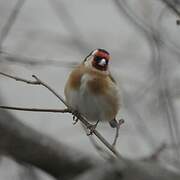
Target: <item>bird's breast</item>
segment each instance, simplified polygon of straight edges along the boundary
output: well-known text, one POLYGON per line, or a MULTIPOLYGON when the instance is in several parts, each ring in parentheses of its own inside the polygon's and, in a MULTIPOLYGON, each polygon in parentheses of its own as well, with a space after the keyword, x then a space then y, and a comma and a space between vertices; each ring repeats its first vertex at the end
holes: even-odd
POLYGON ((77 110, 90 120, 95 121, 99 119, 100 120, 111 120, 115 117, 117 113, 119 108, 119 104, 118 99, 117 90, 114 83, 107 78, 107 76, 100 76, 93 73, 93 74, 89 73, 84 73, 76 77, 80 77, 75 81, 79 86, 80 87, 70 85, 72 86, 66 91, 66 98, 70 106, 76 110, 77 110))

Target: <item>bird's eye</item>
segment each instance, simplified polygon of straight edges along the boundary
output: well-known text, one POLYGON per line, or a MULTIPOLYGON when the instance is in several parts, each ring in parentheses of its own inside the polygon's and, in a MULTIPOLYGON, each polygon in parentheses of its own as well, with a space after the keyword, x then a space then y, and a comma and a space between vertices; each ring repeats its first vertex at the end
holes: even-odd
POLYGON ((94 59, 95 61, 99 62, 102 58, 98 56, 95 56, 94 59))

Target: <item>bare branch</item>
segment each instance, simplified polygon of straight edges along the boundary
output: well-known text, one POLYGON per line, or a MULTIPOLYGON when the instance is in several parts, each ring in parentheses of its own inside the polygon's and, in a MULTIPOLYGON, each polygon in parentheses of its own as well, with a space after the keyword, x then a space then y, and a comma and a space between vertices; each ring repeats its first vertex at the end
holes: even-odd
MULTIPOLYGON (((0 72, 1 75, 8 77, 17 81, 19 81, 34 85, 41 85, 48 89, 51 93, 52 93, 67 107, 71 113, 77 117, 86 127, 88 130, 93 125, 89 123, 87 119, 80 114, 75 112, 66 102, 63 97, 62 97, 53 89, 46 83, 40 80, 37 76, 33 75, 31 76, 36 79, 34 80, 36 81, 27 80, 23 78, 21 78, 14 76, 9 75, 5 73, 0 72)), ((95 129, 92 133, 96 135, 96 136, 110 151, 117 157, 122 161, 123 164, 124 160, 124 159, 120 154, 106 139, 95 129)))
POLYGON ((61 113, 69 113, 71 112, 67 109, 48 109, 50 108, 46 109, 42 108, 44 109, 40 108, 25 108, 19 107, 5 106, 0 106, 1 109, 17 110, 24 111, 40 112, 46 112, 61 113))
POLYGON ((0 72, 0 76, 1 75, 8 77, 17 81, 25 82, 26 83, 36 85, 40 85, 40 83, 36 81, 27 80, 25 79, 14 76, 12 76, 2 72, 0 72))

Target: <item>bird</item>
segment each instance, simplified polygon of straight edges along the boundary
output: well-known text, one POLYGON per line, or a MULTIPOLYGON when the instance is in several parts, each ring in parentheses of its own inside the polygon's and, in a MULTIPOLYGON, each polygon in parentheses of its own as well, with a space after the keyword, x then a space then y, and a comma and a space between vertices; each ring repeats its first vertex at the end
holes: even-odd
POLYGON ((75 111, 86 117, 88 121, 92 122, 96 122, 94 125, 94 130, 100 121, 105 122, 109 122, 110 126, 113 128, 117 127, 118 122, 116 119, 117 114, 120 108, 120 99, 119 90, 116 82, 110 72, 109 68, 109 64, 111 60, 110 54, 106 50, 98 48, 94 50, 89 54, 85 58, 78 66, 73 69, 68 78, 64 89, 65 99, 68 105, 75 111))

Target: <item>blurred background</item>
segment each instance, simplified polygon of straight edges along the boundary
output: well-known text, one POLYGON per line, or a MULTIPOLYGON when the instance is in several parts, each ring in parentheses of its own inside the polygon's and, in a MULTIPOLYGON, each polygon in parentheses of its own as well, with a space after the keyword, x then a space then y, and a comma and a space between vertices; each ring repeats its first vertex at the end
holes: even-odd
MULTIPOLYGON (((180 27, 177 23, 180 4, 180 0, 77 0, 75 1, 67 0, 0 0, 0 71, 24 78, 31 79, 31 75, 35 74, 45 81, 62 95, 65 83, 69 74, 74 66, 79 63, 93 50, 97 48, 103 48, 110 52, 112 59, 110 66, 111 71, 118 83, 120 89, 122 101, 122 107, 117 117, 125 119, 125 124, 121 127, 117 147, 122 156, 134 159, 139 159, 151 156, 155 152, 166 143, 166 147, 162 149, 157 158, 163 165, 177 172, 180 168, 180 146, 179 142, 180 134, 180 46, 180 27)), ((52 137, 58 141, 63 142, 71 146, 100 158, 99 154, 95 150, 79 123, 73 127, 71 115, 61 114, 29 112, 10 111, 8 112, 25 124, 52 137)), ((62 108, 64 107, 52 94, 42 87, 31 86, 8 79, 0 76, 0 105, 27 107, 46 108, 62 108)), ((45 179, 50 180, 52 178, 40 171, 29 167, 24 167, 13 160, 1 155, 0 162, 0 175, 2 180, 21 179, 45 179)), ((112 142, 114 135, 114 129, 110 128, 109 124, 101 123, 97 128, 104 136, 108 141, 112 142)))

